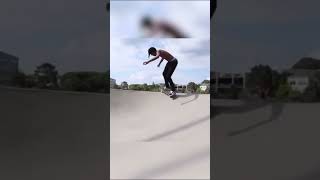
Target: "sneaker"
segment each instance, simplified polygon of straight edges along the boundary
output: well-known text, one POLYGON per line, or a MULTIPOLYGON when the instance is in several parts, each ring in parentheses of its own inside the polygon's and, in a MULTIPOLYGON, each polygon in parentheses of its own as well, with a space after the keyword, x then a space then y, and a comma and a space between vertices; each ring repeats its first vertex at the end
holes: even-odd
POLYGON ((169 96, 172 96, 176 95, 176 92, 172 91, 170 91, 169 96))

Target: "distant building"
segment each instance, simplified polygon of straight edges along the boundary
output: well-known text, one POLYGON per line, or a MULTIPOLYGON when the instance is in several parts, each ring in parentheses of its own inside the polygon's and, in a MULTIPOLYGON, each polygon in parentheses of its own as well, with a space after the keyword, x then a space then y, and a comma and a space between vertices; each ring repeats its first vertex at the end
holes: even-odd
POLYGON ((121 83, 121 89, 126 90, 130 89, 129 88, 128 83, 124 81, 124 82, 121 83))
POLYGON ((310 80, 315 73, 319 71, 317 70, 316 70, 298 69, 292 69, 288 71, 291 75, 288 76, 287 81, 291 88, 292 89, 301 92, 301 93, 305 91, 305 89, 309 86, 310 80))
POLYGON ((320 60, 318 59, 313 58, 309 57, 303 57, 305 58, 301 58, 298 62, 293 65, 291 69, 286 71, 289 75, 287 78, 287 81, 291 88, 292 89, 300 92, 303 93, 309 85, 310 84, 310 80, 313 78, 316 73, 320 72, 320 60))
POLYGON ((110 88, 114 88, 116 85, 116 80, 111 78, 110 79, 110 88))
POLYGON ((213 93, 217 93, 221 90, 229 89, 233 88, 240 89, 244 89, 246 88, 245 83, 246 85, 246 78, 245 74, 235 73, 226 73, 212 72, 211 75, 211 80, 210 82, 212 87, 213 93))
POLYGON ((179 92, 185 92, 187 88, 187 86, 185 85, 176 85, 175 88, 176 86, 176 91, 179 92))
MULTIPOLYGON (((182 85, 176 84, 175 87, 176 87, 176 91, 179 92, 185 92, 186 90, 187 85, 186 87, 186 85, 182 85)), ((162 93, 162 91, 165 86, 165 85, 166 84, 162 83, 157 84, 160 86, 160 90, 162 93)))
POLYGON ((5 53, 0 51, 0 83, 11 83, 14 77, 18 72, 18 64, 19 58, 15 56, 5 53))
POLYGON ((203 92, 208 91, 209 87, 210 89, 210 84, 208 83, 202 83, 200 86, 201 91, 203 92))

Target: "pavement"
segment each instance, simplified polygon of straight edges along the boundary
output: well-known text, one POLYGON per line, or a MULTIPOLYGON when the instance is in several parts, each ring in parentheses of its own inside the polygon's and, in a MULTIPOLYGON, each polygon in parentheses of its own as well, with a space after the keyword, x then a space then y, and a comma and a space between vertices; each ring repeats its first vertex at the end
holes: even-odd
POLYGON ((35 91, 13 88, 0 88, 0 166, 1 170, 0 179, 13 180, 21 179, 44 180, 68 180, 107 179, 106 163, 110 155, 110 173, 112 179, 208 179, 210 164, 213 171, 210 177, 217 180, 243 179, 254 180, 320 180, 319 103, 281 103, 264 101, 218 100, 210 100, 208 95, 182 95, 174 101, 161 93, 111 90, 111 98, 106 94, 55 92, 39 90, 35 91), (109 116, 110 116, 110 150, 107 144, 108 140, 106 135, 109 116), (213 161, 210 162, 210 150, 213 161), (210 123, 212 124, 210 139, 210 123), (210 102, 211 104, 211 120, 210 115, 210 102), (214 142, 210 147, 210 140, 214 142))
POLYGON ((0 140, 1 144, 0 153, 0 179, 11 180, 18 180, 22 179, 29 180, 72 180, 107 179, 106 163, 109 158, 106 153, 109 149, 106 142, 108 141, 106 134, 108 130, 106 124, 109 117, 109 96, 105 94, 79 93, 38 90, 30 90, 14 88, 6 88, 0 87, 0 140))
POLYGON ((319 141, 320 133, 319 103, 284 103, 253 100, 249 101, 231 100, 212 100, 212 120, 213 125, 212 132, 214 144, 213 145, 212 163, 213 168, 212 179, 221 180, 239 179, 258 180, 316 180, 320 179, 320 145, 319 141))
POLYGON ((110 119, 111 130, 110 139, 110 155, 111 159, 110 164, 110 169, 111 179, 210 179, 210 96, 206 95, 178 94, 178 98, 174 100, 159 92, 126 91, 120 90, 111 90, 110 99, 111 104, 110 119))

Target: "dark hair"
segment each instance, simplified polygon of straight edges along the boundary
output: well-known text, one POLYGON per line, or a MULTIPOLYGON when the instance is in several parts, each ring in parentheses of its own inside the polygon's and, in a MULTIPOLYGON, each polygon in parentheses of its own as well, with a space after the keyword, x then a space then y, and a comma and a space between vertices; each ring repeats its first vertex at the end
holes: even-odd
POLYGON ((150 27, 152 24, 152 19, 148 16, 146 16, 142 18, 142 26, 145 27, 150 27))
POLYGON ((156 48, 152 47, 150 47, 148 51, 148 55, 150 58, 150 54, 155 53, 156 53, 157 49, 156 51, 156 48))

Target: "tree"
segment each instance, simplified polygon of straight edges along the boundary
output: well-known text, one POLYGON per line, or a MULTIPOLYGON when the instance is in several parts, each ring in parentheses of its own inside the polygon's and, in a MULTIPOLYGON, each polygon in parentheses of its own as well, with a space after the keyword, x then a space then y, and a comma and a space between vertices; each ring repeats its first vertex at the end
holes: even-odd
POLYGON ((64 74, 61 78, 61 87, 66 90, 76 91, 97 92, 105 92, 106 90, 106 86, 109 86, 108 79, 106 75, 106 73, 92 72, 69 72, 64 74))
POLYGON ((152 85, 149 85, 149 91, 157 92, 160 91, 160 86, 158 85, 156 85, 153 81, 152 85))
POLYGON ((282 99, 287 99, 290 93, 291 89, 290 85, 288 83, 284 83, 282 84, 281 84, 277 90, 276 95, 277 98, 282 99))
POLYGON ((129 89, 134 90, 143 90, 143 87, 141 85, 137 84, 130 84, 129 89))
POLYGON ((55 66, 49 63, 44 63, 39 66, 38 65, 34 73, 36 79, 37 85, 40 88, 56 87, 58 86, 57 81, 58 72, 55 67, 55 66))
POLYGON ((145 82, 142 86, 143 91, 149 91, 149 88, 147 84, 145 82))
POLYGON ((210 80, 203 80, 201 84, 210 84, 210 80))
POLYGON ((187 90, 193 93, 196 92, 197 88, 197 84, 193 82, 189 82, 187 86, 187 90))
POLYGON ((253 67, 248 75, 247 82, 247 87, 251 89, 252 92, 259 94, 260 97, 265 98, 265 97, 270 95, 273 85, 273 77, 274 71, 267 65, 258 65, 253 67))

